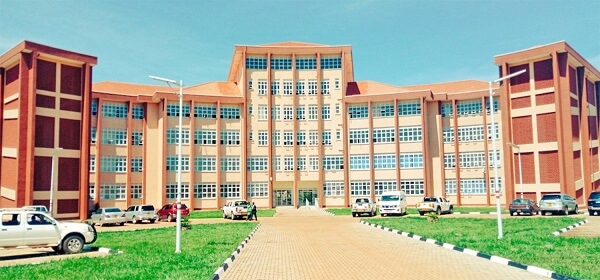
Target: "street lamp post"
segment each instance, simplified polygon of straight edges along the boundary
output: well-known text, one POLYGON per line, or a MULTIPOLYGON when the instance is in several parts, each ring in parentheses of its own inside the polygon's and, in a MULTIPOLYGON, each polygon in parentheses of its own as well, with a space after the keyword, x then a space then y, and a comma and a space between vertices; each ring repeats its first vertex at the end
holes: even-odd
POLYGON ((56 154, 57 150, 62 150, 62 148, 58 147, 59 148, 54 148, 52 151, 51 171, 50 194, 49 203, 49 208, 48 210, 51 216, 52 214, 53 216, 53 207, 54 191, 55 187, 54 180, 55 167, 56 163, 56 159, 57 155, 56 154))
POLYGON ((511 142, 508 142, 507 145, 513 148, 517 149, 518 154, 519 170, 519 181, 520 187, 520 197, 523 198, 523 189, 522 170, 522 163, 521 158, 520 147, 517 145, 511 142))
POLYGON ((492 139, 493 153, 492 153, 494 161, 494 186, 496 198, 496 204, 498 235, 498 239, 503 239, 503 232, 501 212, 500 199, 500 187, 498 183, 498 165, 496 153, 497 153, 496 144, 496 125, 494 119, 493 94, 494 95, 493 87, 492 87, 494 83, 498 83, 507 79, 513 78, 526 72, 526 69, 524 69, 519 71, 503 77, 497 79, 489 82, 489 101, 490 111, 492 126, 492 139))
POLYGON ((182 126, 183 104, 183 84, 182 79, 178 82, 174 80, 162 78, 154 76, 148 76, 152 79, 164 82, 168 84, 169 86, 174 85, 179 87, 179 91, 178 95, 179 99, 179 107, 178 130, 178 152, 177 193, 177 203, 176 226, 176 244, 175 253, 181 253, 181 194, 182 160, 182 126))

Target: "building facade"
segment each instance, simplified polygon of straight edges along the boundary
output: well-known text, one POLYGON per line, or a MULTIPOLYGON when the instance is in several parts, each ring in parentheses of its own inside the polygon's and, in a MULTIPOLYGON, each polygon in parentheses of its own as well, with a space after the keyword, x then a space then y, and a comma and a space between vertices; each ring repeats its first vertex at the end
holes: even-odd
MULTIPOLYGON (((501 77, 527 68, 526 73, 494 86, 495 97, 490 107, 488 82, 470 80, 414 86, 393 86, 370 81, 355 81, 351 46, 332 46, 295 42, 256 46, 235 46, 227 81, 184 87, 183 92, 182 139, 178 137, 179 104, 177 90, 162 86, 104 82, 93 84, 90 101, 80 112, 88 127, 82 123, 82 147, 89 147, 89 155, 80 155, 80 168, 90 171, 80 180, 79 193, 80 210, 84 199, 95 205, 125 208, 132 204, 148 203, 157 206, 177 200, 178 141, 182 141, 182 201, 194 209, 218 209, 230 199, 247 199, 262 207, 317 205, 324 207, 345 207, 354 197, 367 196, 375 199, 388 190, 405 190, 409 204, 414 204, 425 195, 443 195, 458 205, 492 205, 495 201, 493 164, 498 164, 501 202, 507 203, 520 194, 536 199, 549 192, 568 192, 583 205, 589 192, 599 187, 598 129, 597 112, 600 74, 564 41, 495 57, 501 77), (495 135, 498 145, 494 155, 491 140, 495 135), (519 167, 518 152, 522 159, 519 167)), ((3 194, 0 206, 34 203, 28 196, 13 200, 3 194)), ((23 193, 44 198, 35 188, 23 188, 23 193)), ((2 178, 10 176, 2 165, 2 178)), ((3 88, 11 86, 4 81, 3 88)), ((45 204, 43 199, 34 202, 45 204)))

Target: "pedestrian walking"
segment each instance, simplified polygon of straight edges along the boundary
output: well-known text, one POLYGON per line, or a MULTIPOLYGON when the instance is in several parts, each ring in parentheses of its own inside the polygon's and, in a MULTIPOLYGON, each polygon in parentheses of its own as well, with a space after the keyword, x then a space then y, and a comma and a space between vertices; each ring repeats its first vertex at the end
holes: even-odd
POLYGON ((253 216, 255 220, 258 221, 257 216, 257 211, 255 203, 253 201, 251 209, 251 214, 250 219, 251 221, 253 216))

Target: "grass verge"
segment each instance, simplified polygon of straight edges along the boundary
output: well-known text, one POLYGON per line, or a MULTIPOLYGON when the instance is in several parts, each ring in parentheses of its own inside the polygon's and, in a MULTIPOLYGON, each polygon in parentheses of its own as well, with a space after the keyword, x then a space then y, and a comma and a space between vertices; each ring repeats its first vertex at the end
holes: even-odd
POLYGON ((422 217, 383 218, 369 219, 368 222, 434 239, 459 246, 510 259, 514 261, 551 270, 568 276, 585 279, 600 279, 600 270, 598 270, 596 257, 600 249, 600 238, 588 238, 553 236, 552 232, 580 221, 580 219, 572 218, 542 218, 520 219, 507 219, 503 220, 504 234, 504 239, 497 240, 497 221, 493 219, 475 218, 460 218, 444 219, 442 215, 437 223, 430 223, 422 217))
MULTIPOLYGON (((472 207, 458 206, 454 208, 454 212, 468 213, 469 212, 479 212, 483 213, 496 212, 496 207, 472 207)), ((329 212, 336 215, 351 215, 351 208, 326 208, 325 211, 329 212)), ((418 214, 417 208, 413 207, 408 207, 407 214, 418 214)), ((502 213, 508 213, 508 211, 503 208, 502 213)))
MULTIPOLYGON (((196 219, 217 218, 222 218, 222 212, 219 210, 197 210, 192 212, 191 212, 189 216, 190 219, 196 219)), ((275 214, 275 210, 273 209, 260 209, 256 211, 259 218, 262 217, 271 217, 275 214)))
POLYGON ((0 278, 5 279, 134 279, 208 279, 222 263, 249 234, 257 223, 249 223, 234 223, 194 225, 193 229, 182 232, 181 246, 182 254, 175 254, 175 228, 152 229, 124 232, 102 232, 98 234, 98 241, 92 246, 105 247, 121 250, 125 253, 105 257, 68 259, 44 264, 4 267, 0 268, 0 278))

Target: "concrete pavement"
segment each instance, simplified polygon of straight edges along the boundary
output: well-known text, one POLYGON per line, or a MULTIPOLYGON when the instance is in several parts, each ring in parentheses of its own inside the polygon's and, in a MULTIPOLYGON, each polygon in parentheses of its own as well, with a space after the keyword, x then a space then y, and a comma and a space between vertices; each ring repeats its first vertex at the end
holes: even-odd
POLYGON ((360 224, 358 219, 350 217, 332 217, 319 210, 284 208, 278 208, 276 216, 271 219, 262 219, 260 227, 229 269, 222 275, 224 279, 382 279, 386 278, 411 279, 547 279, 541 276, 516 268, 495 263, 487 260, 446 249, 360 224))

